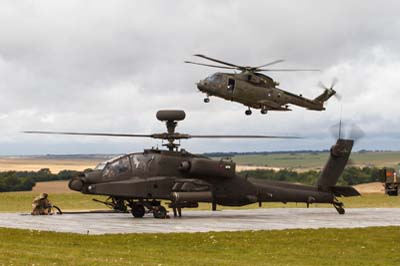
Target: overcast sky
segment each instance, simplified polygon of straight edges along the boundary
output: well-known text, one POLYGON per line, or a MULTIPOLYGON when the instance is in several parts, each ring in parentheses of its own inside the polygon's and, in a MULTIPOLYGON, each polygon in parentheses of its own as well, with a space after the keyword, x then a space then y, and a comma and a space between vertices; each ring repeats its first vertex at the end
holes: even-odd
POLYGON ((155 111, 164 108, 177 108, 186 110, 187 119, 178 126, 178 132, 202 134, 277 134, 306 136, 305 140, 280 141, 276 140, 217 141, 197 140, 183 141, 185 148, 194 152, 311 149, 326 149, 334 142, 328 128, 338 122, 342 105, 344 122, 355 123, 365 131, 366 136, 357 143, 356 149, 400 149, 400 109, 398 96, 400 89, 400 1, 155 1, 0 1, 0 154, 91 153, 123 153, 136 151, 160 144, 157 140, 119 139, 88 137, 24 135, 21 130, 48 130, 94 132, 148 133, 164 131, 164 125, 155 119, 155 111), (340 102, 332 97, 325 112, 316 112, 294 107, 292 112, 271 112, 263 117, 256 109, 250 117, 244 116, 245 106, 215 98, 208 104, 203 103, 203 95, 197 91, 194 83, 213 73, 215 69, 185 64, 183 60, 193 60, 194 53, 201 53, 235 63, 246 65, 258 65, 278 59, 287 60, 278 67, 320 68, 322 72, 304 73, 270 73, 271 77, 280 83, 280 87, 313 98, 322 92, 316 85, 321 80, 328 85, 335 76, 340 80, 335 89, 344 97, 340 102))

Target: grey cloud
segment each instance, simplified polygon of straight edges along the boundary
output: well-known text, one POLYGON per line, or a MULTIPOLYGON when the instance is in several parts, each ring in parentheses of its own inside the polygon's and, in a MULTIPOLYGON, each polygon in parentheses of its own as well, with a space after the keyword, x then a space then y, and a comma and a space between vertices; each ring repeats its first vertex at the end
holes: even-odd
MULTIPOLYGON (((3 1, 0 6, 0 119, 2 134, 0 144, 4 146, 2 153, 22 153, 73 152, 72 147, 78 152, 127 152, 158 144, 154 141, 143 141, 58 137, 27 136, 15 133, 27 129, 128 132, 147 132, 163 130, 163 126, 154 119, 155 110, 162 108, 185 108, 189 119, 180 124, 179 130, 191 133, 255 133, 304 135, 311 138, 298 142, 277 141, 273 142, 187 141, 185 146, 195 151, 220 150, 243 150, 327 148, 332 141, 328 131, 329 126, 338 121, 341 104, 343 109, 343 119, 357 122, 375 142, 361 141, 359 148, 389 147, 400 128, 397 105, 400 32, 400 20, 397 15, 400 5, 397 1, 345 1, 333 2, 319 1, 197 1, 57 1, 3 1), (323 69, 322 73, 271 73, 272 77, 281 83, 281 87, 313 98, 321 91, 315 86, 320 79, 328 84, 335 75, 341 80, 336 89, 343 94, 342 102, 330 101, 326 112, 316 113, 295 108, 292 113, 272 113, 264 117, 257 114, 250 118, 243 115, 243 106, 213 98, 209 106, 202 103, 203 95, 197 92, 194 83, 215 70, 183 64, 183 60, 192 59, 191 54, 200 52, 240 64, 255 65, 281 58, 288 60, 278 67, 317 67, 323 69)), ((400 149, 394 142, 393 149, 400 149)))

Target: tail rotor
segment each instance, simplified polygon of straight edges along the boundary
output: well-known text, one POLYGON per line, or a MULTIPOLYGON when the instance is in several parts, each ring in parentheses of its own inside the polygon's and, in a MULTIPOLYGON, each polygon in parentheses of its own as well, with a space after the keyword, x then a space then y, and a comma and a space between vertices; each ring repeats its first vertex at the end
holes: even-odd
POLYGON ((330 87, 326 86, 323 82, 322 84, 321 80, 318 84, 318 88, 319 87, 330 93, 332 93, 335 98, 340 101, 342 98, 342 96, 335 91, 334 88, 338 82, 338 80, 335 76, 332 81, 330 87))

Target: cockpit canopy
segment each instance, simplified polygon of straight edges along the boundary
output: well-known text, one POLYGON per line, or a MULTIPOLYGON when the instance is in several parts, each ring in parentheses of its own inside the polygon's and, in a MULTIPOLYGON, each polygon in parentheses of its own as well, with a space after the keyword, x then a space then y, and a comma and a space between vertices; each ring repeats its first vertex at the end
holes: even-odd
POLYGON ((216 73, 206 78, 206 81, 213 83, 214 81, 214 83, 223 82, 223 74, 221 73, 216 73))
POLYGON ((98 170, 102 170, 103 172, 103 176, 108 178, 112 178, 116 176, 127 174, 129 174, 131 170, 131 165, 129 157, 129 155, 123 155, 121 156, 115 157, 107 161, 99 163, 96 167, 95 169, 98 170))
POLYGON ((122 177, 130 176, 133 174, 137 176, 150 172, 150 168, 154 161, 154 155, 148 154, 141 154, 135 153, 133 154, 129 154, 118 156, 104 162, 98 164, 95 169, 101 171, 102 171, 102 176, 107 179, 112 179, 115 177, 122 177))

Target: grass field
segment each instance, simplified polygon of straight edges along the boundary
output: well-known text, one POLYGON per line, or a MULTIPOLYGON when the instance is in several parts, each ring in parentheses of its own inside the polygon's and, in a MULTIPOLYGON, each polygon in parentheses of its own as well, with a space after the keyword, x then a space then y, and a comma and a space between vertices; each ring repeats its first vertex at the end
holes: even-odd
POLYGON ((400 235, 398 227, 381 227, 381 228, 297 230, 270 231, 230 232, 155 234, 106 235, 98 236, 93 236, 12 229, 0 229, 0 265, 141 265, 287 265, 319 265, 344 265, 348 266, 357 265, 400 265, 400 258, 397 253, 400 235))
MULTIPOLYGON (((259 155, 242 155, 234 156, 233 159, 237 164, 244 165, 264 166, 282 168, 292 168, 299 169, 303 168, 307 169, 314 168, 322 168, 328 158, 329 152, 321 153, 303 153, 259 155)), ((369 152, 361 153, 355 152, 351 154, 352 164, 359 166, 374 166, 381 167, 385 166, 392 167, 400 163, 400 152, 369 152)))
MULTIPOLYGON (((106 198, 101 196, 86 195, 79 193, 58 193, 54 194, 50 194, 50 198, 51 202, 59 207, 63 210, 79 210, 102 209, 107 209, 103 204, 92 201, 92 197, 103 200, 106 198)), ((400 207, 400 197, 391 197, 381 194, 369 194, 357 197, 342 198, 346 208, 361 208, 365 207, 376 208, 384 207, 387 208, 400 207)), ((0 212, 31 212, 31 203, 34 197, 38 195, 37 193, 29 192, 8 192, 4 193, 0 193, 0 212)), ((306 204, 300 203, 298 204, 294 203, 282 204, 284 203, 263 203, 263 208, 294 208, 298 207, 304 208, 306 204)), ((218 210, 225 209, 258 208, 258 204, 253 204, 242 207, 228 207, 218 206, 218 210)), ((211 210, 211 204, 201 203, 198 209, 202 210, 206 209, 211 210)), ((332 207, 328 204, 314 204, 309 207, 332 207)))
MULTIPOLYGON (((321 168, 327 160, 329 154, 326 152, 318 153, 288 153, 264 155, 240 155, 233 157, 233 160, 242 167, 238 166, 238 170, 245 169, 243 166, 259 166, 273 168, 312 169, 321 168)), ((7 171, 11 170, 22 171, 36 171, 42 168, 49 168, 53 173, 57 173, 62 170, 76 170, 80 171, 89 168, 93 168, 101 161, 106 160, 103 158, 74 158, 32 157, 10 157, 2 156, 0 159, 0 171, 7 171)), ((388 166, 392 167, 400 163, 400 152, 366 152, 364 153, 354 152, 351 156, 352 163, 358 166, 375 166, 379 167, 388 166)))

